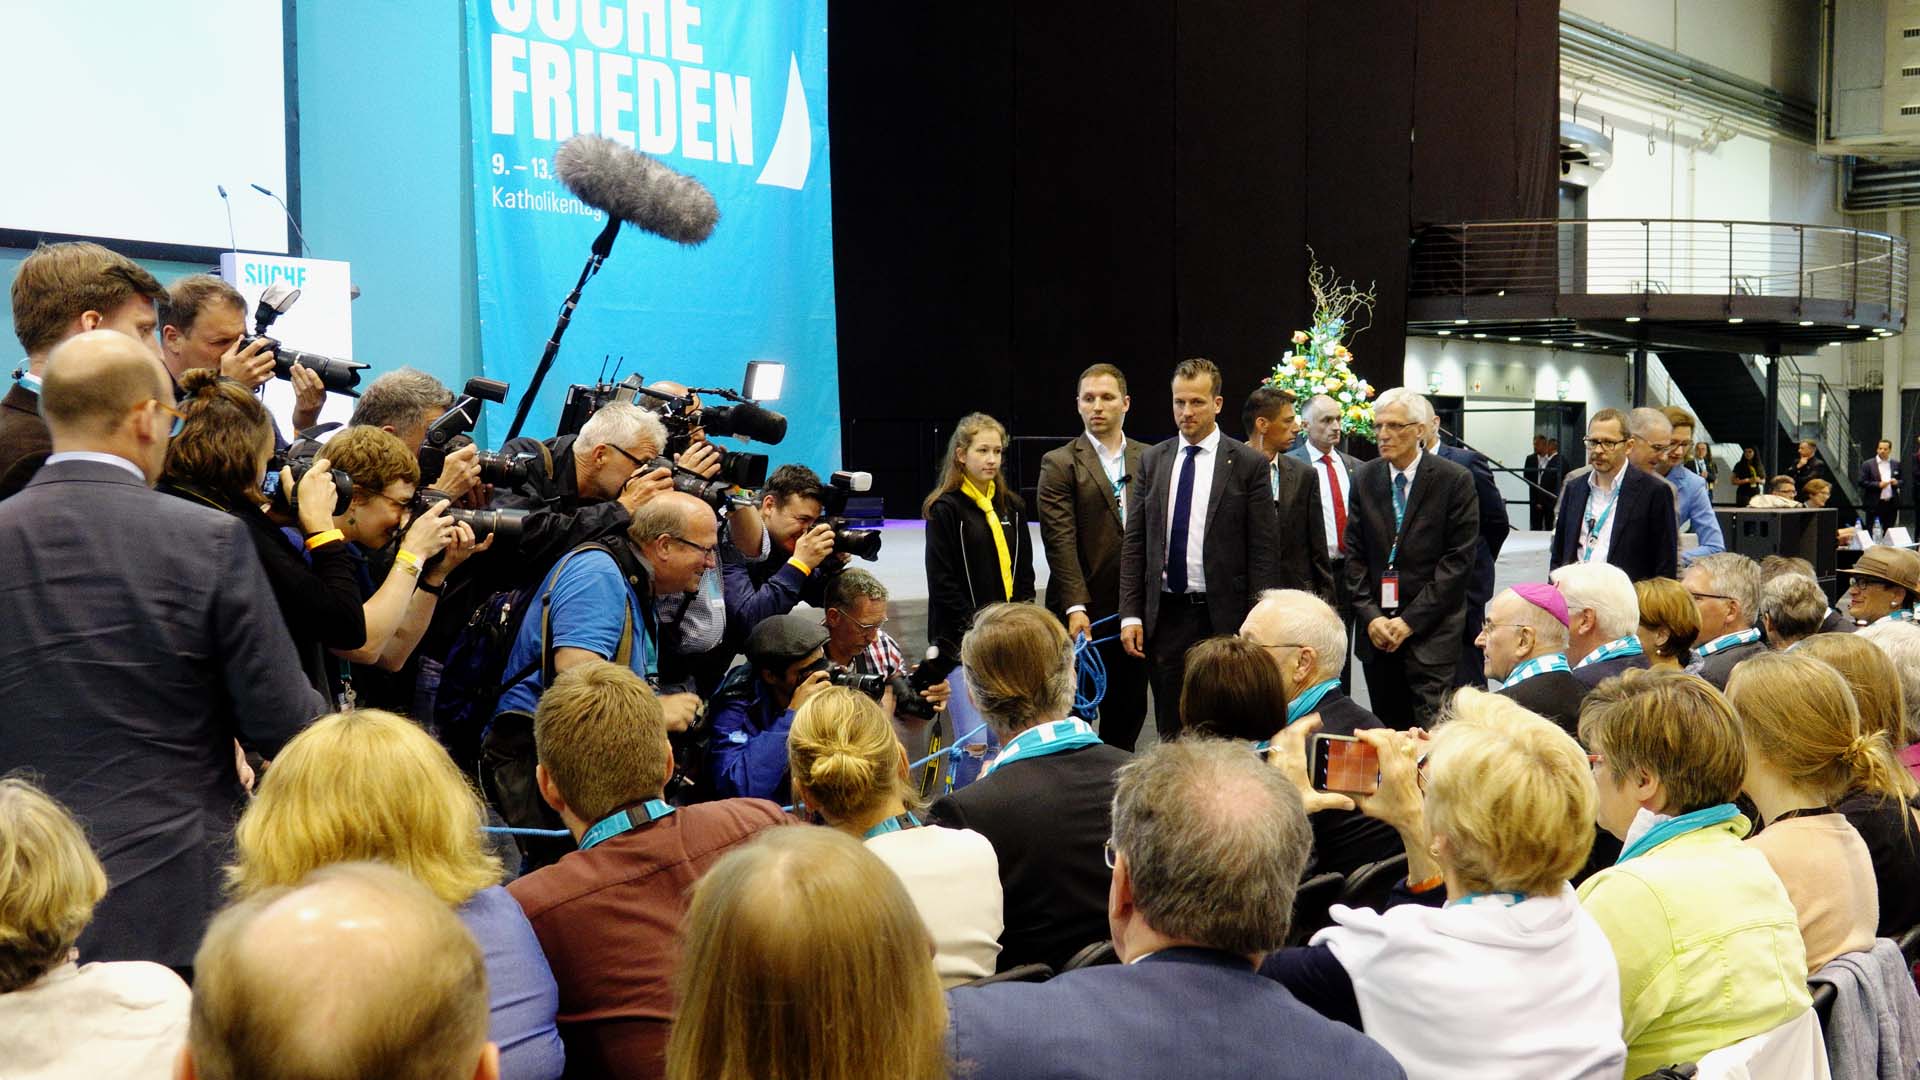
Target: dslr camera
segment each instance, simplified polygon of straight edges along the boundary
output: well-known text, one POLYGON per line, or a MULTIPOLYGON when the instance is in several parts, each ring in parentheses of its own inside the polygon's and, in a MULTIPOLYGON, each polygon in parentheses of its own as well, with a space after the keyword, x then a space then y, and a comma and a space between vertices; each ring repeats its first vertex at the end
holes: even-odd
MULTIPOLYGON (((441 475, 447 455, 472 444, 470 433, 477 424, 483 402, 503 403, 510 385, 499 380, 476 377, 468 380, 460 397, 430 426, 418 454, 423 488, 434 483, 441 475)), ((529 480, 529 458, 482 451, 477 458, 482 482, 503 487, 520 486, 529 480)))
POLYGON ((837 471, 832 473, 822 501, 822 520, 834 528, 833 550, 836 554, 847 553, 869 561, 877 561, 883 539, 878 530, 851 528, 845 515, 849 497, 855 493, 863 493, 871 489, 871 475, 866 472, 837 471))
MULTIPOLYGON (((271 457, 261 487, 269 502, 269 508, 274 514, 291 517, 297 510, 297 488, 323 450, 323 444, 314 439, 300 439, 271 457), (291 467, 293 487, 283 487, 281 472, 291 467)), ((347 512, 354 488, 350 475, 343 469, 335 468, 331 470, 335 491, 335 502, 330 514, 337 516, 347 512)))
MULTIPOLYGON (((521 509, 493 509, 471 510, 459 508, 449 508, 445 516, 452 521, 468 524, 478 542, 482 542, 490 535, 498 535, 503 543, 516 544, 524 533, 525 521, 532 511, 521 509)), ((418 488, 409 509, 416 516, 431 508, 434 504, 449 500, 444 492, 423 486, 418 488)))
POLYGON ((861 674, 836 664, 823 657, 799 672, 801 679, 809 677, 815 672, 824 671, 828 673, 830 685, 850 688, 877 701, 882 697, 889 684, 888 677, 876 674, 861 674))
POLYGON ((371 366, 364 363, 329 357, 285 347, 277 340, 267 336, 267 331, 275 320, 298 300, 301 291, 278 281, 264 290, 254 313, 255 333, 241 337, 236 349, 243 350, 262 338, 267 344, 264 350, 274 357, 274 377, 290 381, 292 367, 296 364, 306 367, 319 375, 327 390, 357 397, 357 388, 361 372, 371 366))

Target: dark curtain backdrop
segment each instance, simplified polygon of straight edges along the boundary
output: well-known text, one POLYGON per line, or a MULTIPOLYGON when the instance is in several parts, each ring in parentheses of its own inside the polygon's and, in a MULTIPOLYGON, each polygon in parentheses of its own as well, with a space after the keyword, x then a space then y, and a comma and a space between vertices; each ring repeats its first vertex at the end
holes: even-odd
POLYGON ((915 516, 956 418, 977 409, 1002 418, 1017 439, 1010 467, 1029 485, 1050 439, 1077 433, 1073 379, 1088 363, 1111 361, 1130 374, 1132 435, 1152 441, 1172 434, 1166 378, 1182 356, 1208 356, 1226 373, 1224 427, 1239 435, 1238 407, 1309 317, 1306 245, 1344 277, 1380 285, 1374 325, 1354 342, 1358 368, 1381 388, 1400 382, 1409 235, 1429 221, 1553 216, 1556 171, 1557 5, 1535 0, 1502 5, 1464 0, 1129 0, 876 6, 835 0, 830 9, 830 87, 837 305, 846 467, 872 471, 890 516, 915 516))

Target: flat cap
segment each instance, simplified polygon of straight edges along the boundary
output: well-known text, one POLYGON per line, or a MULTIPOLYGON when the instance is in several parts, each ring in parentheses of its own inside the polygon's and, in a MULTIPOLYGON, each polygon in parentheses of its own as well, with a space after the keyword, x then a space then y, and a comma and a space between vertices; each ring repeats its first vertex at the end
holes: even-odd
POLYGON ((768 617, 755 626, 749 635, 744 650, 749 662, 756 668, 764 670, 783 668, 803 658, 827 642, 829 635, 817 612, 792 612, 768 617))

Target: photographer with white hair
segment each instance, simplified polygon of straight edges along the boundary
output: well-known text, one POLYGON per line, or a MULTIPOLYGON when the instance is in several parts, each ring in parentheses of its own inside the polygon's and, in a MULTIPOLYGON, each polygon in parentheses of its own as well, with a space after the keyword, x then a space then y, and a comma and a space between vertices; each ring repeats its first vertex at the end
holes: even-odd
POLYGON ((618 403, 602 406, 577 433, 546 440, 524 437, 510 440, 501 447, 501 456, 526 463, 527 480, 507 490, 496 490, 493 507, 532 510, 525 523, 520 549, 523 555, 556 555, 594 538, 618 534, 631 520, 632 513, 656 495, 672 489, 671 473, 663 468, 649 468, 647 464, 663 452, 668 436, 659 417, 632 404, 618 403))
POLYGON ((1608 563, 1571 563, 1554 570, 1550 579, 1565 600, 1569 618, 1569 644, 1566 657, 1576 678, 1591 687, 1626 670, 1647 668, 1649 663, 1637 635, 1639 620, 1639 600, 1633 584, 1624 572, 1608 563))

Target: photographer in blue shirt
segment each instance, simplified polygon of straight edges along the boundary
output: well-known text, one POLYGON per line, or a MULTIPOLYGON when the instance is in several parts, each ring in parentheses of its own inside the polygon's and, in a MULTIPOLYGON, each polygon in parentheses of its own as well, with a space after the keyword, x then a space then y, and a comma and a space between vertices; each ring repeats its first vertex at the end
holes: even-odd
POLYGON ((824 649, 830 634, 814 611, 774 614, 756 625, 744 645, 748 663, 732 669, 713 701, 711 759, 714 788, 719 798, 750 797, 767 799, 783 804, 789 803, 787 736, 796 712, 814 693, 830 684, 824 649))

